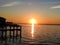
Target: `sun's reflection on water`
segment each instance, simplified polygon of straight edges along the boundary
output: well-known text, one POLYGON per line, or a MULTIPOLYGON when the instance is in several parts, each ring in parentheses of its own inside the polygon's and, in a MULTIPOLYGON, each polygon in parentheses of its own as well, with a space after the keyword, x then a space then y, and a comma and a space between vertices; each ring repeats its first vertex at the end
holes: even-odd
POLYGON ((36 23, 36 19, 32 18, 30 21, 31 25, 31 37, 34 38, 34 33, 35 35, 34 27, 36 26, 34 26, 36 23))
POLYGON ((31 34, 32 32, 32 37, 34 37, 34 23, 32 23, 32 29, 31 34))

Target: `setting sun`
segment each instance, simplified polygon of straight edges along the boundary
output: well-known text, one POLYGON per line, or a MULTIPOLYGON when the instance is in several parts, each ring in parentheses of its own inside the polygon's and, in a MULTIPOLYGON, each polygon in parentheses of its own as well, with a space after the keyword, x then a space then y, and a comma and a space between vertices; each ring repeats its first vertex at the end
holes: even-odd
POLYGON ((31 18, 30 23, 36 24, 36 22, 37 24, 36 19, 32 19, 31 18))

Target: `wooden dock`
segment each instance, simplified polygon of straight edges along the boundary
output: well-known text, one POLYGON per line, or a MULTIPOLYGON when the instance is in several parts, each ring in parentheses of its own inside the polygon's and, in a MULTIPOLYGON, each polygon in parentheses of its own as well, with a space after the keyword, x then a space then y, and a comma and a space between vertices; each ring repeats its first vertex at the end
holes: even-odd
POLYGON ((7 22, 6 23, 5 18, 0 17, 0 40, 5 40, 9 38, 9 41, 12 37, 14 41, 14 37, 15 38, 17 39, 18 35, 21 43, 22 34, 21 36, 22 29, 22 26, 19 25, 11 22, 7 22), (9 36, 8 34, 9 31, 9 36), (13 33, 12 34, 12 32, 13 32, 13 33))

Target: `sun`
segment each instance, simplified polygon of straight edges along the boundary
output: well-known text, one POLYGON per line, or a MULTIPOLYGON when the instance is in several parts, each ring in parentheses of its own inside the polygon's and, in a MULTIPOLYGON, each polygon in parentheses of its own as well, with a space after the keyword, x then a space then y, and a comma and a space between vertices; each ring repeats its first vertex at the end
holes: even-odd
POLYGON ((34 24, 38 23, 35 21, 37 20, 33 18, 33 19, 30 20, 31 25, 33 23, 34 24))

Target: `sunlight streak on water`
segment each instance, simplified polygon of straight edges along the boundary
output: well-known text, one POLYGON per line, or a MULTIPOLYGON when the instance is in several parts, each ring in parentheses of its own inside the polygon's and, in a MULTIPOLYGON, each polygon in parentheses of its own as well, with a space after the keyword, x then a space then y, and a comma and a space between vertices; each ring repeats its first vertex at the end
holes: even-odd
POLYGON ((32 32, 32 37, 34 37, 34 23, 32 23, 32 29, 31 34, 32 32))
POLYGON ((31 20, 32 26, 32 31, 31 32, 33 38, 34 36, 34 25, 36 22, 36 20, 34 19, 31 20))

